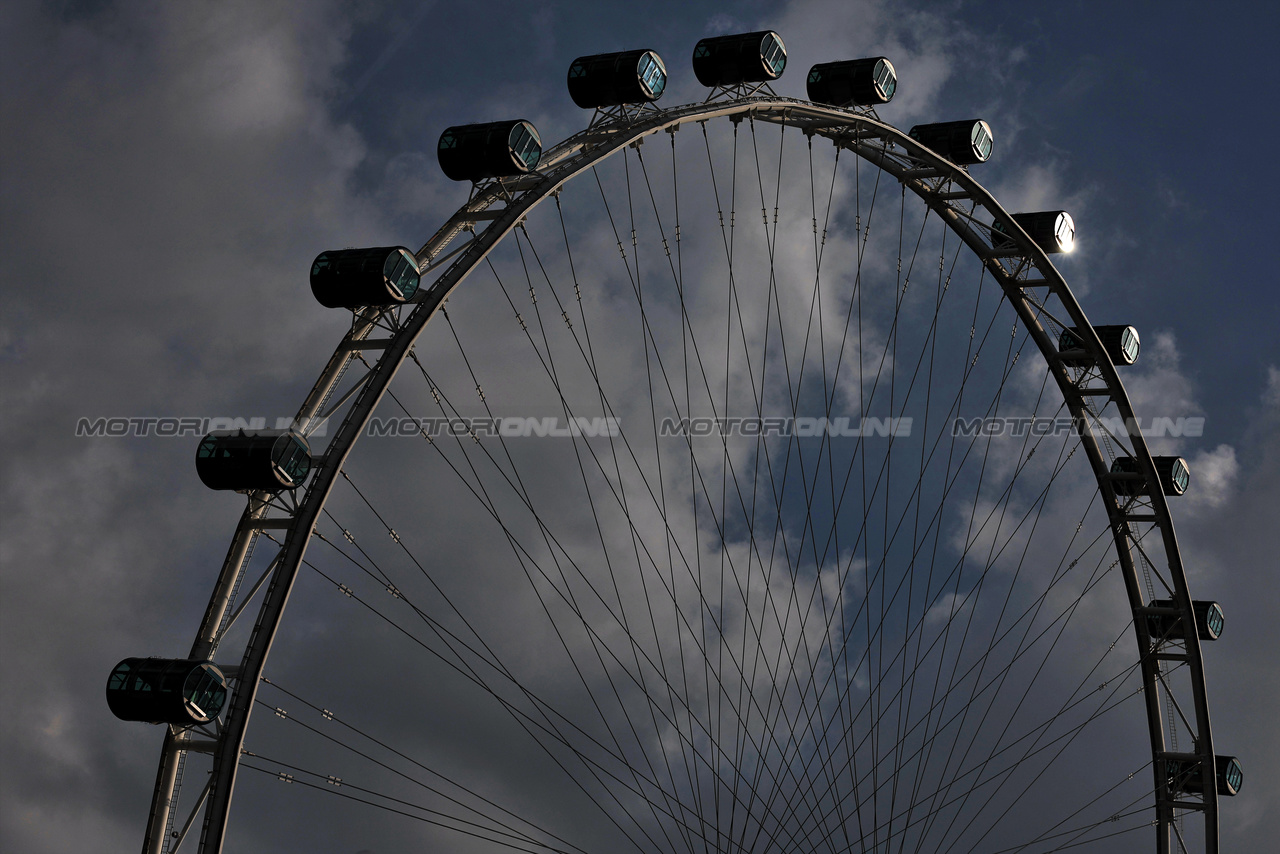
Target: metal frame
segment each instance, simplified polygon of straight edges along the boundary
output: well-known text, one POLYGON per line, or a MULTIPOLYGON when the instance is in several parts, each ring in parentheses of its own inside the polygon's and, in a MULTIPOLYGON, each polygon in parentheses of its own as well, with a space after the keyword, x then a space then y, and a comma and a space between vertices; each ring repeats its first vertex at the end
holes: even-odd
POLYGON ((827 138, 893 176, 920 197, 983 262, 1041 352, 1068 405, 1105 502, 1134 622, 1152 748, 1158 854, 1183 844, 1176 820, 1179 810, 1203 813, 1206 854, 1218 854, 1216 774, 1199 637, 1191 630, 1186 638, 1152 638, 1147 628, 1148 601, 1138 574, 1153 575, 1165 592, 1149 598, 1172 599, 1185 627, 1196 624, 1169 510, 1148 449, 1140 433, 1117 437, 1101 419, 1110 405, 1125 424, 1136 424, 1131 405, 1113 364, 1061 274, 1006 211, 964 169, 941 158, 867 110, 840 109, 771 94, 719 98, 672 109, 623 112, 592 125, 545 152, 538 173, 476 185, 467 201, 416 254, 422 273, 445 268, 430 285, 420 288, 412 307, 360 310, 297 413, 296 425, 308 434, 346 407, 338 429, 302 494, 250 494, 189 656, 212 659, 229 626, 266 581, 266 591, 239 667, 225 667, 236 683, 215 743, 189 741, 188 734, 170 729, 164 741, 143 852, 165 852, 173 821, 171 814, 186 750, 213 752, 213 763, 199 849, 210 854, 222 849, 243 740, 264 667, 315 524, 355 442, 419 335, 452 291, 530 211, 591 165, 660 131, 673 133, 683 124, 725 117, 788 125, 827 138), (286 532, 278 555, 235 612, 230 611, 259 534, 272 529, 286 532), (1076 327, 1093 366, 1065 363, 1041 318, 1076 327), (1165 765, 1170 759, 1201 763, 1205 790, 1199 797, 1173 790, 1165 765), (1194 736, 1192 751, 1171 752, 1164 736, 1175 715, 1194 736), (1139 473, 1116 475, 1110 473, 1113 443, 1138 460, 1139 473), (364 361, 366 352, 377 361, 330 406, 353 360, 364 361), (1150 485, 1150 495, 1120 496, 1112 486, 1117 479, 1140 479, 1150 485), (1165 558, 1156 566, 1140 544, 1157 527, 1165 558), (988 219, 999 223, 1014 244, 993 248, 988 219), (1168 663, 1185 666, 1190 679, 1171 684, 1165 675, 1168 663), (1065 317, 1054 317, 1046 304, 1055 297, 1065 317), (449 249, 464 231, 472 237, 449 249))

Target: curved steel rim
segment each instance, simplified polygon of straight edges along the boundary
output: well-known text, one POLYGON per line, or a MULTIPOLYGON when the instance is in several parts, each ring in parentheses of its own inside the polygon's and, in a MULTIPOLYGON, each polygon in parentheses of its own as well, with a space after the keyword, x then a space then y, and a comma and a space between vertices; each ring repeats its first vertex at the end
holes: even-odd
MULTIPOLYGON (((1186 846, 1175 820, 1175 809, 1203 812, 1206 854, 1218 854, 1217 774, 1203 773, 1204 794, 1190 800, 1169 785, 1166 761, 1191 761, 1213 770, 1214 755, 1199 637, 1190 631, 1179 647, 1159 647, 1149 633, 1135 552, 1151 565, 1134 538, 1133 523, 1150 523, 1160 528, 1167 566, 1162 567, 1184 625, 1196 625, 1168 504, 1161 489, 1152 490, 1143 514, 1119 496, 1099 441, 1100 413, 1110 402, 1127 424, 1135 415, 1115 367, 1061 274, 999 203, 962 168, 942 158, 869 112, 858 112, 769 95, 742 97, 615 117, 572 136, 546 152, 537 173, 475 186, 470 198, 416 254, 421 272, 445 269, 411 301, 418 304, 402 323, 388 310, 369 308, 358 313, 298 412, 296 421, 307 433, 350 402, 340 426, 300 501, 284 506, 267 493, 250 494, 189 657, 212 658, 232 616, 229 609, 258 535, 265 529, 286 530, 282 548, 264 577, 266 591, 240 666, 223 668, 237 683, 216 742, 198 742, 172 728, 165 737, 143 852, 164 851, 179 768, 187 749, 214 754, 200 843, 202 852, 221 852, 245 732, 264 666, 316 522, 339 473, 372 412, 424 328, 447 297, 529 211, 593 164, 660 131, 675 132, 682 124, 726 117, 789 125, 827 138, 890 174, 919 196, 984 263, 1041 352, 1074 418, 1105 504, 1134 618, 1152 748, 1158 854, 1186 846), (1060 301, 1096 366, 1091 384, 1077 386, 1039 317, 1050 294, 1060 301), (1195 735, 1194 752, 1172 753, 1167 750, 1162 697, 1195 735), (349 365, 366 351, 382 354, 357 386, 324 411, 349 365), (1184 663, 1191 679, 1190 719, 1163 678, 1163 661, 1184 663), (972 217, 980 206, 1015 244, 993 248, 986 224, 972 217), (449 252, 449 245, 466 230, 474 237, 449 252), (379 329, 391 334, 386 338, 370 338, 379 329), (967 213, 953 203, 973 202, 967 213)), ((1127 437, 1141 476, 1150 484, 1160 483, 1144 438, 1139 434, 1127 437)))

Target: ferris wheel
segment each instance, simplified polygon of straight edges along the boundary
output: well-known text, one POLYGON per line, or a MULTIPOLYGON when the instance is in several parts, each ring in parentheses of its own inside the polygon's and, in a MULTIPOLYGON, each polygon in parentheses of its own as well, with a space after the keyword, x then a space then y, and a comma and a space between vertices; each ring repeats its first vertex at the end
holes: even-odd
POLYGON ((210 433, 196 451, 201 481, 248 497, 193 646, 185 659, 127 658, 111 673, 106 696, 118 717, 167 725, 144 851, 236 849, 231 810, 246 799, 311 800, 466 840, 468 850, 826 852, 1134 850, 1217 852, 1219 798, 1241 788, 1240 762, 1214 752, 1201 646, 1223 632, 1222 609, 1189 593, 1167 501, 1191 488, 1185 460, 1151 455, 1119 376, 1140 354, 1134 326, 1090 323, 1050 256, 1073 249, 1076 224, 1065 210, 1008 213, 969 173, 993 155, 995 130, 979 118, 895 128, 876 116, 899 85, 891 59, 879 56, 813 66, 806 101, 774 94, 788 54, 776 32, 702 39, 692 58, 706 101, 660 109, 668 66, 650 49, 577 58, 567 73, 573 102, 594 112, 587 128, 550 147, 523 118, 448 128, 437 145, 444 174, 471 186, 467 200, 418 251, 399 246, 323 251, 309 273, 314 297, 352 322, 288 427, 210 433), (443 747, 406 718, 430 719, 435 708, 479 736, 443 747), (516 779, 536 762, 539 782, 516 779))

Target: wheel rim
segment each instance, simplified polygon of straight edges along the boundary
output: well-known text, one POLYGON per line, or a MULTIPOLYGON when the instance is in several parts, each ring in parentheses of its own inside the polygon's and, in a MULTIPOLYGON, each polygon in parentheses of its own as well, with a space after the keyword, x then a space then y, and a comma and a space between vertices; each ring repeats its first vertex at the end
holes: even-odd
MULTIPOLYGON (((301 409, 298 422, 310 430, 335 402, 333 417, 343 419, 316 475, 295 507, 259 495, 251 497, 190 657, 212 656, 232 614, 229 608, 251 545, 261 530, 284 529, 281 557, 266 579, 258 624, 245 651, 227 721, 216 745, 208 812, 202 836, 203 850, 219 850, 245 731, 265 661, 290 592, 328 498, 357 439, 367 431, 368 420, 426 324, 449 296, 540 203, 553 198, 570 179, 647 137, 678 126, 697 128, 696 122, 724 118, 783 125, 832 139, 903 183, 980 258, 1045 361, 1073 417, 1085 426, 1081 440, 1105 504, 1130 607, 1138 609, 1154 597, 1143 594, 1141 572, 1151 573, 1189 613, 1190 601, 1166 502, 1158 492, 1137 504, 1115 496, 1108 471, 1113 450, 1097 431, 1107 410, 1091 411, 1090 404, 1104 387, 1114 415, 1124 418, 1134 415, 1116 372, 1095 335, 1082 344, 1095 357, 1097 369, 1085 383, 1056 357, 1057 326, 1091 327, 1060 275, 998 204, 962 170, 948 164, 873 117, 785 99, 762 96, 646 113, 596 126, 548 151, 539 175, 482 189, 417 254, 423 270, 444 269, 432 286, 420 289, 413 312, 387 329, 390 316, 369 309, 360 314, 301 409), (332 400, 354 353, 381 356, 347 400, 332 400), (1005 223, 1015 245, 993 249, 989 236, 975 223, 974 209, 1005 223), (452 242, 469 226, 479 233, 450 260, 452 242), (1159 538, 1164 552, 1153 560, 1135 541, 1149 542, 1159 538), (508 203, 495 215, 491 208, 504 195, 508 203), (383 337, 376 348, 361 342, 383 337), (1046 316, 1064 321, 1056 326, 1046 316)), ((1203 813, 1205 850, 1216 851, 1216 793, 1210 780, 1203 797, 1192 801, 1169 790, 1163 763, 1172 752, 1166 744, 1166 716, 1178 715, 1196 740, 1193 758, 1212 766, 1213 753, 1198 640, 1191 636, 1176 650, 1188 684, 1175 686, 1146 652, 1154 647, 1143 620, 1135 620, 1132 632, 1142 653, 1140 663, 1152 753, 1152 791, 1158 850, 1167 850, 1181 835, 1174 823, 1174 804, 1203 813)), ((157 789, 157 804, 173 789, 173 768, 183 753, 181 738, 167 738, 157 789)), ((1134 457, 1145 477, 1156 477, 1142 436, 1125 436, 1122 451, 1134 457)), ((152 827, 165 825, 154 805, 152 827)))

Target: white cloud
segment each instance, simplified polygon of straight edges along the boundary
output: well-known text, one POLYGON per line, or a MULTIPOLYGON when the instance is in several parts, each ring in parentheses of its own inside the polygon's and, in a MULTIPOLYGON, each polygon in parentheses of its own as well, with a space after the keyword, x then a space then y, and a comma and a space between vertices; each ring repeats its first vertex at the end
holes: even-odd
POLYGON ((1266 387, 1264 390, 1261 398, 1264 406, 1274 409, 1280 409, 1280 369, 1271 364, 1268 368, 1268 378, 1266 387))
POLYGON ((1236 458, 1236 451, 1232 446, 1223 444, 1210 451, 1200 450, 1187 462, 1192 475, 1191 486, 1187 493, 1179 502, 1179 507, 1201 512, 1206 508, 1218 508, 1231 499, 1239 473, 1239 465, 1236 458))

